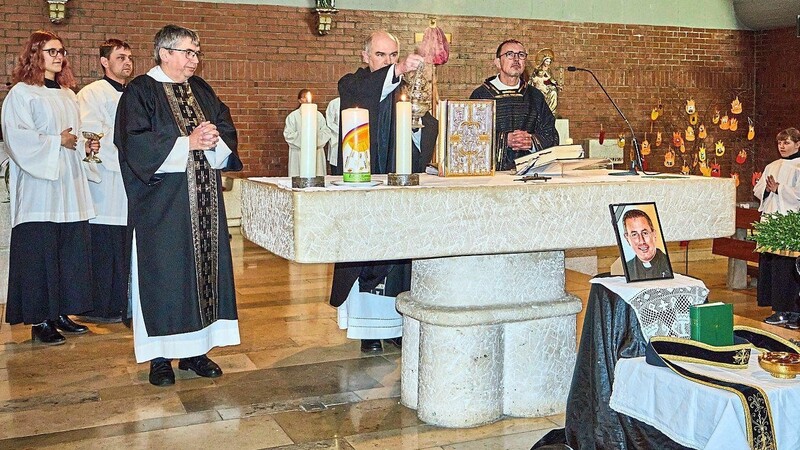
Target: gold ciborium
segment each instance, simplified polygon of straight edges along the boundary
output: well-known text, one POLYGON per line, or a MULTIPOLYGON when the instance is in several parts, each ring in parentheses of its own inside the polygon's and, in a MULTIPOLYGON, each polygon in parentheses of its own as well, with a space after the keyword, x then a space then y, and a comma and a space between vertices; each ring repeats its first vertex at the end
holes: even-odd
MULTIPOLYGON (((87 131, 83 131, 82 134, 83 137, 88 140, 95 140, 99 142, 104 135, 103 133, 96 133, 87 131)), ((91 162, 100 163, 103 161, 98 157, 96 156, 95 152, 91 152, 82 160, 85 162, 91 162)))
POLYGON ((429 69, 426 69, 430 66, 422 62, 412 76, 407 79, 408 87, 408 94, 412 112, 412 129, 416 129, 423 128, 422 118, 431 108, 432 88, 431 79, 428 75, 429 69))
POLYGON ((767 352, 758 355, 759 364, 764 370, 768 372, 774 377, 784 379, 794 379, 800 371, 800 354, 787 352, 767 352))

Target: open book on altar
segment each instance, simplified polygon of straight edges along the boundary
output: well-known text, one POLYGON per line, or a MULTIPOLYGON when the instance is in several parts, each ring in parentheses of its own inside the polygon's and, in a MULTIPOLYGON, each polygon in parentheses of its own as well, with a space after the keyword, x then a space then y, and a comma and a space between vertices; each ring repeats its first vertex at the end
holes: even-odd
POLYGON ((582 145, 563 145, 552 147, 515 159, 516 167, 516 175, 528 175, 536 173, 544 175, 561 175, 567 171, 600 164, 607 162, 607 159, 597 158, 584 158, 584 151, 582 145))

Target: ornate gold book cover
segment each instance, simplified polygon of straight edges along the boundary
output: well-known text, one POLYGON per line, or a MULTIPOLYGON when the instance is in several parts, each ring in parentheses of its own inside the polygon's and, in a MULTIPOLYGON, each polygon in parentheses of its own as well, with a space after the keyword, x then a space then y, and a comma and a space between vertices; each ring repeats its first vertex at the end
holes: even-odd
POLYGON ((494 126, 495 104, 493 100, 465 100, 461 101, 443 101, 439 102, 440 132, 440 140, 438 149, 439 155, 439 176, 489 176, 494 174, 494 159, 495 151, 494 126))

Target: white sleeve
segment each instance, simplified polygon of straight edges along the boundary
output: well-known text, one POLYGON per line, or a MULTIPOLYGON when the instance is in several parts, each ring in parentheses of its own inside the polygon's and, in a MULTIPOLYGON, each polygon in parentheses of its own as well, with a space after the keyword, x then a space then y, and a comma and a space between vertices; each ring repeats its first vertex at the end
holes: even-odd
POLYGON ((393 83, 394 75, 394 64, 387 72, 387 75, 383 85, 380 101, 382 101, 396 89, 400 84, 402 77, 399 77, 399 81, 397 83, 393 83))
POLYGON ((766 167, 753 189, 753 193, 755 197, 759 199, 762 203, 765 196, 766 184, 766 179, 768 175, 768 171, 766 167))
POLYGON ((285 123, 285 127, 283 133, 284 138, 287 143, 292 146, 300 148, 300 130, 298 118, 299 118, 299 114, 295 114, 295 111, 292 111, 286 118, 285 123))
POLYGON ((319 112, 317 112, 317 120, 318 124, 317 128, 317 147, 321 147, 325 145, 330 140, 332 132, 328 126, 324 116, 319 112))
POLYGON ((227 166, 227 159, 232 153, 232 151, 228 145, 220 138, 214 150, 206 150, 204 153, 206 158, 214 169, 221 169, 227 166))
POLYGON ((177 138, 175 143, 171 151, 156 173, 174 173, 185 172, 187 167, 189 151, 189 136, 182 136, 177 138))
MULTIPOLYGON (((61 134, 55 135, 44 134, 36 128, 33 112, 29 105, 30 99, 26 93, 12 88, 3 103, 2 112, 2 125, 6 151, 14 163, 24 171, 34 177, 49 180, 57 180, 59 176, 59 159, 61 148, 61 134)), ((67 148, 62 151, 72 151, 67 148)), ((55 110, 52 114, 58 114, 55 110)))

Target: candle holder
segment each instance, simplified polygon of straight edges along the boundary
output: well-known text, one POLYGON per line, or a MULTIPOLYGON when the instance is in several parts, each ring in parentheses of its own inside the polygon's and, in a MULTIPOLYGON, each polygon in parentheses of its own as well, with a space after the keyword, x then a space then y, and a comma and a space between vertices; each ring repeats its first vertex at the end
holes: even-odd
POLYGON ((388 185, 393 186, 415 186, 419 185, 419 174, 415 173, 411 174, 406 174, 388 173, 388 185))
POLYGON ((325 176, 305 177, 295 176, 291 178, 292 182, 292 188, 298 188, 321 187, 325 187, 325 176))

